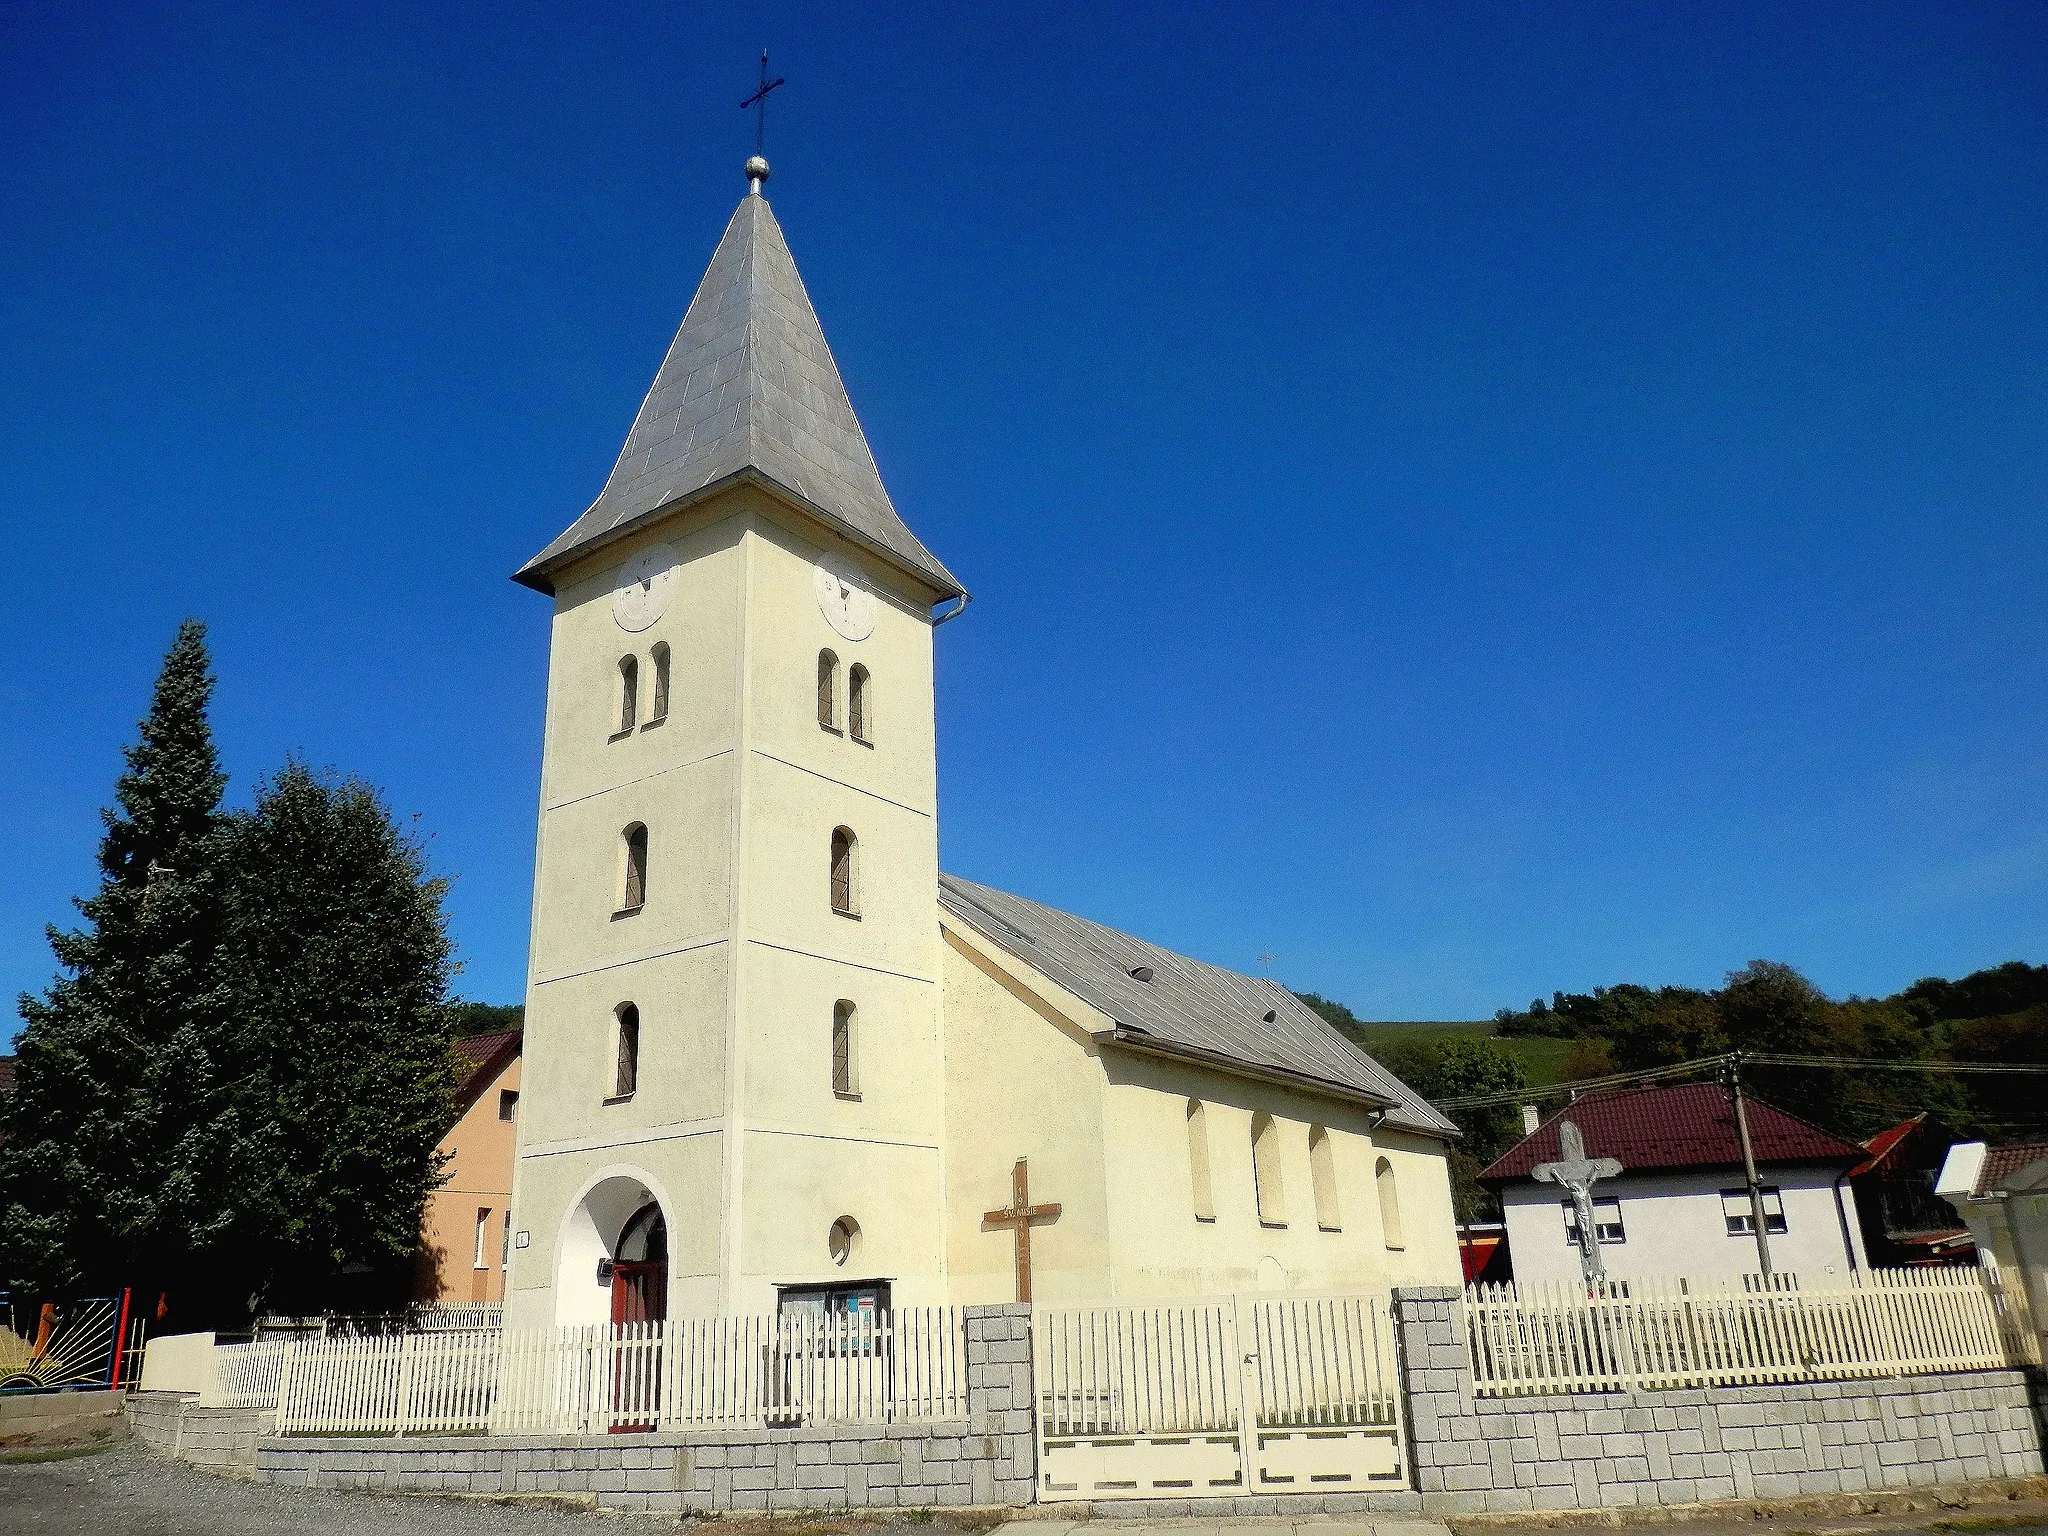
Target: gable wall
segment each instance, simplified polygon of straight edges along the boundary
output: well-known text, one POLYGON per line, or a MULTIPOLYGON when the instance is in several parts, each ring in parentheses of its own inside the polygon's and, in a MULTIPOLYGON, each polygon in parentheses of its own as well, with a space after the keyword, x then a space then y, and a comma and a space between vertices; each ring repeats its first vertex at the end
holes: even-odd
POLYGON ((1032 1201, 1063 1205, 1057 1222, 1032 1229, 1034 1300, 1092 1300, 1112 1295, 1110 1221, 1102 1162, 1105 1081, 1086 1032, 1055 1021, 1031 1003, 1027 995, 948 933, 943 955, 946 1134, 946 1242, 950 1299, 959 1303, 1008 1302, 1015 1299, 1013 1240, 1008 1230, 981 1231, 981 1213, 1010 1205, 1012 1167, 1020 1156, 1028 1159, 1032 1201))
POLYGON ((1375 1287, 1386 1284, 1456 1284, 1460 1275, 1446 1159, 1440 1142, 1371 1127, 1365 1108, 1184 1063, 1100 1049, 1088 1036, 1110 1022, 1072 999, 1080 1019, 1067 1018, 1021 983, 1036 974, 1006 955, 1014 976, 949 930, 945 961, 950 1286, 957 1301, 1001 1300, 1012 1296, 1009 1234, 979 1230, 982 1212, 1008 1204, 1009 1172, 1017 1156, 1029 1157, 1033 1201, 1063 1203, 1058 1223, 1033 1230, 1034 1292, 1039 1301, 1083 1301, 1251 1290, 1375 1287), (1279 1124, 1287 1205, 1286 1227, 1262 1226, 1254 1199, 1250 1128, 1254 1112, 1264 1110, 1279 1124), (1308 1128, 1315 1122, 1329 1127, 1340 1207, 1340 1231, 1319 1230, 1311 1178, 1308 1128), (1207 1103, 1214 1221, 1194 1218, 1186 1106, 1192 1097, 1207 1103), (1390 1251, 1381 1230, 1373 1167, 1382 1155, 1395 1166, 1406 1243, 1390 1251))
MULTIPOLYGON (((1755 1237, 1728 1235, 1720 1192, 1744 1183, 1740 1169, 1630 1174, 1595 1184, 1595 1197, 1619 1199, 1626 1241, 1600 1247, 1607 1273, 1614 1277, 1734 1277, 1758 1270, 1755 1237)), ((1839 1211, 1834 1196, 1835 1168, 1762 1168, 1762 1183, 1780 1188, 1788 1231, 1769 1236, 1774 1271, 1799 1274, 1810 1284, 1832 1279, 1846 1284, 1852 1264, 1845 1245, 1844 1218, 1854 1250, 1854 1267, 1865 1267, 1852 1187, 1844 1180, 1839 1211)), ((1559 1188, 1523 1180, 1501 1191, 1510 1252, 1517 1282, 1576 1282, 1582 1273, 1578 1251, 1566 1238, 1559 1188)))

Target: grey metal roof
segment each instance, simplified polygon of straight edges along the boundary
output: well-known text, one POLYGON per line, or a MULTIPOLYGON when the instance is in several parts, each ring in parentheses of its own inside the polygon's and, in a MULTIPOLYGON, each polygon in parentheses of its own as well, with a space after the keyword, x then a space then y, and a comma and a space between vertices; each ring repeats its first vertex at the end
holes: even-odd
POLYGON ((960 584, 905 526, 888 496, 780 227, 764 198, 749 193, 734 212, 600 496, 576 522, 515 574, 515 580, 551 592, 551 572, 569 558, 607 540, 695 492, 752 472, 791 492, 853 539, 911 569, 949 597, 962 595, 960 584))
POLYGON ((1436 1135, 1455 1132, 1451 1123, 1279 984, 1208 965, 1084 919, 999 890, 941 873, 938 894, 942 906, 998 947, 1023 961, 1116 1021, 1116 1043, 1263 1071, 1337 1089, 1388 1106, 1387 1123, 1436 1135), (1138 968, 1150 968, 1149 982, 1132 976, 1138 968))

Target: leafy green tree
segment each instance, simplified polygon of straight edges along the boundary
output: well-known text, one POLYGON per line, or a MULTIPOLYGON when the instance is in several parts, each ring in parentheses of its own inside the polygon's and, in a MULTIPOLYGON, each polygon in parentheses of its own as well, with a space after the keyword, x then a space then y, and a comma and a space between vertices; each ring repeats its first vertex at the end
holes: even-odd
POLYGON ((523 1004, 492 1004, 463 1000, 450 1004, 450 1032, 457 1038, 523 1028, 523 1004))
POLYGON ((224 841, 225 934, 221 958, 242 1078, 236 1094, 241 1133, 234 1195, 236 1234, 261 1304, 272 1309, 375 1308, 403 1303, 424 1200, 441 1176, 435 1146, 446 1130, 454 1081, 448 997, 452 958, 440 904, 446 883, 428 875, 418 841, 397 829, 373 789, 291 763, 260 789, 253 810, 237 816, 224 841))
POLYGON ((215 959, 220 927, 219 889, 211 868, 224 782, 207 717, 214 687, 202 624, 189 619, 177 631, 103 823, 96 894, 77 902, 84 926, 48 934, 61 971, 41 997, 21 996, 15 1087, 5 1106, 7 1137, 0 1159, 0 1259, 16 1286, 60 1293, 132 1285, 177 1290, 190 1285, 218 1253, 219 1207, 209 1186, 218 1174, 221 1065, 211 1047, 218 1015, 215 959))

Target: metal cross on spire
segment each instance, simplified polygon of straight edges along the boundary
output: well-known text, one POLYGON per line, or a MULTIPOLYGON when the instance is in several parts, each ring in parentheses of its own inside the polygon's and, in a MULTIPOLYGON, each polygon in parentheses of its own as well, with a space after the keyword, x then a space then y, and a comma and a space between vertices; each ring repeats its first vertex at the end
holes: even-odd
POLYGON ((1598 1249, 1598 1237, 1591 1192, 1594 1182, 1619 1175, 1623 1166, 1613 1158, 1587 1159, 1581 1130, 1569 1120, 1559 1122, 1560 1159, 1538 1164, 1530 1172, 1538 1182, 1552 1182, 1564 1187, 1574 1206, 1582 1269, 1586 1281, 1597 1281, 1604 1278, 1604 1264, 1598 1249))
POLYGON ((778 77, 771 81, 768 75, 768 53, 765 47, 761 55, 759 85, 755 92, 740 103, 742 109, 755 108, 757 116, 757 138, 755 155, 747 161, 747 174, 753 190, 758 192, 760 184, 768 178, 769 168, 765 156, 765 113, 767 98, 771 91, 785 84, 785 78, 778 77))

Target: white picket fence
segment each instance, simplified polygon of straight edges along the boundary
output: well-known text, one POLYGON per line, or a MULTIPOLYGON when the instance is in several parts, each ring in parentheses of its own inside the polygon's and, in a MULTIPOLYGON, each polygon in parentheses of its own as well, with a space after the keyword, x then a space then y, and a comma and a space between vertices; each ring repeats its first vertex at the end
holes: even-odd
POLYGON ((268 1407, 277 1404, 280 1376, 285 1353, 291 1346, 284 1340, 267 1340, 236 1345, 216 1346, 214 1353, 217 1372, 218 1406, 237 1408, 268 1407))
POLYGON ((283 1345, 275 1398, 279 1433, 396 1433, 466 1432, 591 1434, 626 1428, 675 1429, 700 1426, 779 1427, 830 1421, 869 1422, 966 1417, 963 1325, 957 1308, 940 1307, 838 1315, 725 1316, 628 1325, 497 1332, 432 1331, 384 1337, 307 1340, 283 1345))
POLYGON ((1325 1295, 1265 1295, 1033 1308, 1033 1351, 1038 1400, 1039 1496, 1044 1499, 1185 1498, 1300 1491, 1339 1492, 1406 1487, 1399 1388, 1389 1298, 1384 1291, 1325 1295))
POLYGON ((2016 1293, 1988 1269, 1950 1268, 1871 1271, 1820 1287, 1803 1286, 1796 1276, 1632 1280, 1547 1286, 1473 1286, 1465 1294, 1465 1319, 1477 1394, 1498 1396, 1829 1380, 1994 1369, 2036 1363, 2036 1345, 2016 1293))

